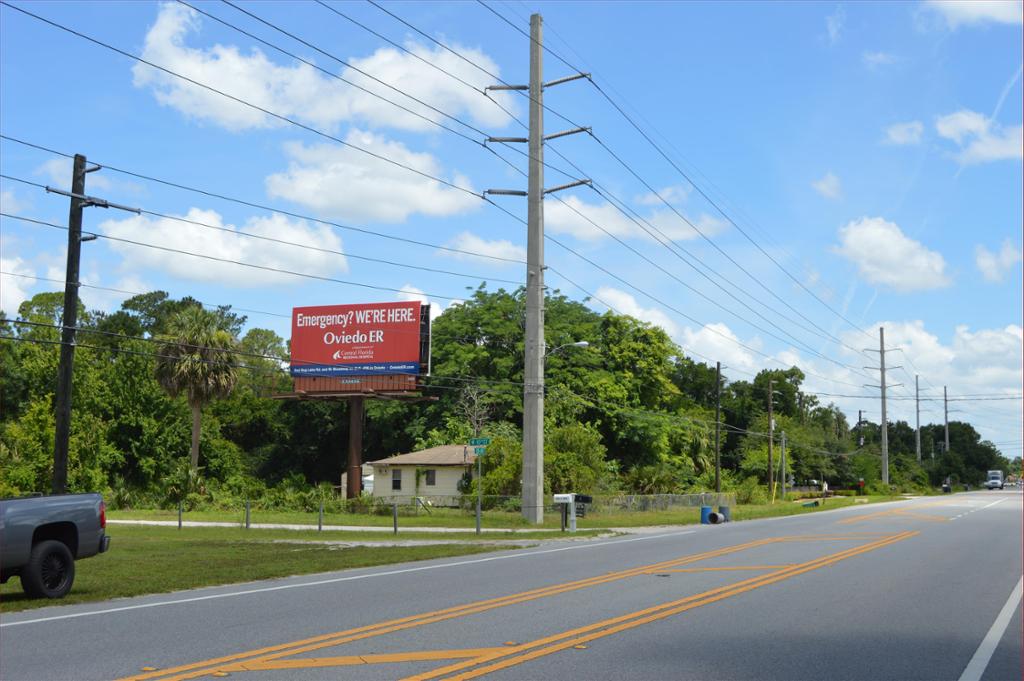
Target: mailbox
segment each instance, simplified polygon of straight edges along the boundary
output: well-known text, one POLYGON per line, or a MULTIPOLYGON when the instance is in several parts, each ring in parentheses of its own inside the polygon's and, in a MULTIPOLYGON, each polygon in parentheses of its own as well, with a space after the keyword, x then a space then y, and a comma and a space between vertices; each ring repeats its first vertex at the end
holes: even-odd
POLYGON ((579 504, 588 504, 592 503, 592 496, 580 494, 575 494, 575 502, 579 504))
POLYGON ((561 506, 561 519, 562 531, 565 531, 567 520, 569 524, 569 532, 576 532, 576 514, 575 512, 577 495, 570 493, 563 494, 554 494, 553 499, 554 503, 561 506))

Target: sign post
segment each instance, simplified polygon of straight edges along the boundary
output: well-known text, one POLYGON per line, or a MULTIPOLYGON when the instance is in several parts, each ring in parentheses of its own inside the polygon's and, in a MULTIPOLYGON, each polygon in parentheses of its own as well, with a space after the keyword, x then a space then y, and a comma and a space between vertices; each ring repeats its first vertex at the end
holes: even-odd
POLYGON ((476 458, 477 470, 477 488, 478 490, 476 508, 476 533, 481 535, 481 518, 482 496, 482 484, 481 457, 486 454, 486 446, 490 444, 490 438, 482 438, 479 437, 470 439, 470 444, 474 446, 474 453, 476 458))

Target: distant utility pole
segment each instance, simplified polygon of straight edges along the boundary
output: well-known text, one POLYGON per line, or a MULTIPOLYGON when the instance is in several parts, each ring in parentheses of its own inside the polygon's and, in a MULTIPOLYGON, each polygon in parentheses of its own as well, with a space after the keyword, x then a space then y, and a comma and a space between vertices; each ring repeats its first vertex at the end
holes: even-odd
POLYGON ((781 492, 780 499, 785 501, 786 489, 786 433, 783 429, 781 433, 780 475, 781 487, 781 492))
POLYGON ((546 87, 589 76, 589 74, 576 74, 544 84, 542 79, 543 69, 542 19, 540 14, 532 14, 530 21, 530 85, 491 85, 484 90, 517 90, 529 92, 529 138, 489 137, 487 142, 506 143, 528 143, 528 193, 517 190, 487 190, 484 194, 526 196, 528 204, 526 326, 524 380, 522 488, 521 506, 524 518, 531 523, 543 523, 543 493, 544 361, 546 350, 544 339, 544 236, 543 199, 546 194, 590 183, 590 180, 580 180, 545 190, 544 181, 543 147, 546 140, 582 132, 588 132, 590 128, 578 128, 545 136, 543 132, 543 92, 546 87))
POLYGON ((921 463, 922 458, 921 449, 920 418, 920 406, 919 383, 919 376, 915 374, 915 396, 916 418, 915 443, 916 457, 918 463, 921 463))
POLYGON ((947 388, 945 385, 943 389, 944 393, 944 427, 945 425, 944 451, 947 455, 950 449, 949 436, 948 407, 948 401, 947 388))
POLYGON ((139 209, 129 208, 84 195, 86 174, 100 169, 100 165, 86 168, 87 161, 84 155, 76 154, 73 161, 71 191, 69 192, 47 186, 45 191, 71 197, 68 225, 68 241, 60 352, 55 400, 55 431, 52 494, 64 494, 67 490, 67 472, 72 403, 73 367, 76 335, 81 243, 96 239, 95 235, 82 236, 83 208, 91 206, 120 209, 140 213, 139 209))
MULTIPOLYGON (((870 369, 878 369, 880 373, 880 386, 867 386, 868 387, 879 387, 881 398, 881 422, 880 426, 882 467, 882 483, 888 486, 889 482, 888 435, 887 431, 886 372, 885 356, 884 327, 879 328, 879 350, 865 349, 869 352, 878 352, 880 356, 880 367, 864 367, 870 369)), ((887 351, 893 351, 899 348, 892 348, 887 351)))
POLYGON ((773 409, 774 381, 769 379, 768 394, 769 439, 768 442, 768 476, 769 488, 768 490, 769 498, 774 499, 774 469, 773 465, 774 461, 773 456, 774 424, 773 409))
POLYGON ((715 425, 715 485, 716 493, 721 494, 720 466, 720 413, 721 391, 721 367, 720 362, 716 362, 716 402, 715 425))

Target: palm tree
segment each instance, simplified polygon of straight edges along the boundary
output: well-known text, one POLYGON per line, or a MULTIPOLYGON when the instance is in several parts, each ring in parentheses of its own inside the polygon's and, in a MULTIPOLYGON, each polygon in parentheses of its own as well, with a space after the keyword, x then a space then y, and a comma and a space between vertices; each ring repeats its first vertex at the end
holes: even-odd
POLYGON ((209 400, 227 396, 235 386, 237 378, 234 351, 236 342, 231 333, 223 328, 217 315, 198 306, 190 306, 169 319, 166 334, 159 337, 156 377, 161 386, 172 398, 184 393, 192 412, 191 468, 194 473, 198 467, 201 422, 201 409, 209 400))

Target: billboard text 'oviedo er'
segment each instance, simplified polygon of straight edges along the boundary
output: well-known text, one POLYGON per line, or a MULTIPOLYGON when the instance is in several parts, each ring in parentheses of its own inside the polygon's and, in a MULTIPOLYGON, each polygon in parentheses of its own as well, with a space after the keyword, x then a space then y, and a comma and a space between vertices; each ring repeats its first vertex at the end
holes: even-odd
POLYGON ((428 373, 429 351, 429 306, 415 301, 305 307, 293 308, 290 369, 293 376, 345 376, 428 373))

